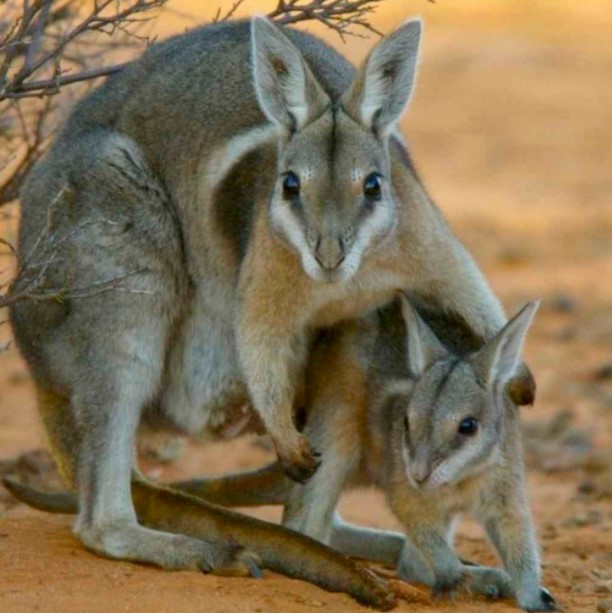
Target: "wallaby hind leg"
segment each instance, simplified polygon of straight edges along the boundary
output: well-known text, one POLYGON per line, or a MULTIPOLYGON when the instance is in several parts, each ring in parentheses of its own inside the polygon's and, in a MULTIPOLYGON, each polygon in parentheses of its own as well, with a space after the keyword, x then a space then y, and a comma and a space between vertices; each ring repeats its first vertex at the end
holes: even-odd
MULTIPOLYGON (((233 545, 219 541, 214 532, 204 537, 212 540, 206 540, 152 530, 138 524, 131 497, 131 477, 133 468, 135 434, 139 422, 141 409, 151 396, 154 382, 155 368, 143 367, 138 359, 129 364, 123 363, 119 369, 108 368, 100 386, 94 381, 89 382, 85 391, 75 394, 72 399, 73 411, 86 426, 81 429, 77 469, 79 511, 75 528, 75 532, 86 546, 100 554, 108 557, 154 564, 167 569, 199 569, 206 572, 245 575, 250 574, 255 565, 254 558, 233 545)), ((134 331, 127 336, 147 356, 155 356, 157 352, 152 331, 145 329, 147 333, 134 331)))
MULTIPOLYGON (((38 391, 39 408, 48 433, 52 451, 61 473, 69 483, 76 481, 79 485, 79 505, 72 494, 59 494, 65 507, 62 511, 80 509, 75 531, 86 546, 104 556, 156 564, 168 569, 189 568, 237 575, 258 574, 256 560, 252 555, 233 545, 196 539, 185 536, 159 532, 138 525, 131 500, 130 483, 132 464, 133 433, 139 405, 137 397, 126 397, 123 405, 105 406, 104 402, 91 399, 86 408, 72 406, 66 398, 48 391, 38 391), (74 415, 87 416, 87 428, 77 429, 74 415), (117 411, 113 420, 105 413, 109 410, 117 411)), ((9 488, 19 495, 20 490, 28 496, 27 488, 8 482, 9 488)), ((44 500, 45 493, 39 496, 44 500)))

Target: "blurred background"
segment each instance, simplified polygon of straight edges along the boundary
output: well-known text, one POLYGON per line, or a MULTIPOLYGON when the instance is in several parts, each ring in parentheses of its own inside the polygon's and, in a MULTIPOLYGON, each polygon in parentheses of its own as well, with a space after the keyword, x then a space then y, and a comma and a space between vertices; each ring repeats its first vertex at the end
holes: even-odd
MULTIPOLYGON (((429 191, 478 262, 510 315, 527 300, 539 298, 543 301, 528 340, 525 356, 539 383, 535 407, 523 409, 526 455, 534 510, 542 544, 545 583, 567 611, 612 611, 612 77, 612 12, 607 1, 535 0, 381 0, 366 19, 383 34, 411 16, 422 15, 426 25, 417 89, 402 125, 416 164, 429 191)), ((117 610, 125 604, 132 610, 197 610, 206 601, 212 611, 307 611, 317 607, 339 612, 357 609, 350 599, 278 577, 261 582, 199 577, 190 573, 171 575, 123 563, 108 563, 84 552, 70 532, 70 518, 41 515, 18 504, 0 488, 0 592, 0 610, 117 610)), ((29 482, 53 482, 52 464, 45 452, 29 376, 15 349, 0 352, 0 474, 15 474, 29 482)), ((162 438, 145 441, 140 452, 148 475, 163 480, 261 465, 270 455, 264 444, 249 439, 200 447, 178 439, 162 438)), ((232 9, 233 2, 170 0, 147 26, 147 37, 161 39, 208 21, 232 9)), ((372 526, 398 527, 378 493, 367 490, 348 493, 341 504, 346 518, 372 526)), ((365 38, 339 35, 317 22, 298 25, 325 38, 357 64, 376 40, 376 34, 357 29, 365 38)), ((512 611, 512 605, 462 599, 453 605, 430 600, 426 592, 416 592, 413 604, 403 603, 404 610, 450 611, 512 611)), ((472 559, 490 563, 495 560, 476 525, 468 520, 459 528, 458 549, 472 559)), ((0 207, 0 236, 13 241, 18 215, 18 202, 0 207)), ((271 12, 278 1, 245 0, 234 16, 271 12)), ((113 60, 122 61, 140 53, 136 47, 112 49, 113 60)), ((65 116, 77 95, 63 95, 55 113, 65 116)), ((6 281, 12 269, 8 252, 0 258, 6 281)), ((278 509, 257 509, 259 517, 279 519, 278 509)), ((1 325, 0 348, 10 342, 10 329, 1 325)))

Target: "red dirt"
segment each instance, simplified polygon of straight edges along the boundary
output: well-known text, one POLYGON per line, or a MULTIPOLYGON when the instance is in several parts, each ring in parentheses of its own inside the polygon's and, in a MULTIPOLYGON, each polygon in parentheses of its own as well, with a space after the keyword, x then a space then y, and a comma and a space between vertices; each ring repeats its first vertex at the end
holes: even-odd
MULTIPOLYGON (((609 43, 610 10, 603 2, 567 4, 544 1, 518 9, 515 3, 489 2, 482 10, 469 0, 459 6, 409 4, 427 17, 426 40, 417 93, 405 124, 414 155, 429 189, 484 270, 510 313, 528 299, 543 298, 525 353, 539 383, 536 407, 525 410, 530 488, 543 552, 544 581, 567 612, 593 612, 599 601, 612 599, 612 512, 612 376, 598 371, 612 362, 612 183, 610 167, 612 148, 612 47, 609 43), (569 425, 561 426, 560 410, 570 411, 569 425)), ((170 573, 133 564, 104 560, 84 550, 71 533, 71 518, 43 514, 14 503, 0 490, 0 611, 31 611, 244 611, 296 613, 319 608, 333 612, 362 610, 348 596, 328 594, 315 587, 266 572, 264 580, 226 579, 186 572, 170 573)), ((8 458, 43 444, 30 379, 15 350, 0 355, 0 458, 8 458)), ((269 454, 250 440, 199 447, 190 442, 176 463, 146 462, 151 475, 163 480, 261 465, 269 454)), ((364 490, 346 494, 341 505, 347 519, 369 525, 398 528, 379 492, 364 490)), ((432 601, 424 590, 414 589, 398 611, 449 611, 505 613, 516 610, 511 603, 492 603, 461 596, 455 603, 432 601)), ((459 529, 458 548, 465 557, 493 564, 494 559, 477 526, 468 520, 459 529)), ((392 0, 378 22, 384 30, 411 14, 392 0)), ((353 58, 362 57, 372 41, 351 40, 346 51, 353 58)), ((182 30, 186 24, 169 18, 158 25, 162 34, 182 30)), ((278 521, 279 509, 257 509, 257 516, 278 521)), ((9 337, 5 326, 0 327, 0 344, 9 337)))

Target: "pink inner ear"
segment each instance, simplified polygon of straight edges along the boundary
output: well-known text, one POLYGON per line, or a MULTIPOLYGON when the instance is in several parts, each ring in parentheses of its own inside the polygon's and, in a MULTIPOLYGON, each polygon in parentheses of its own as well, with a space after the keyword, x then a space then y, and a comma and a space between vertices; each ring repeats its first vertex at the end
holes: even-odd
POLYGON ((534 405, 536 394, 536 382, 532 374, 526 365, 522 365, 520 374, 510 379, 506 385, 506 390, 511 400, 518 406, 534 405))

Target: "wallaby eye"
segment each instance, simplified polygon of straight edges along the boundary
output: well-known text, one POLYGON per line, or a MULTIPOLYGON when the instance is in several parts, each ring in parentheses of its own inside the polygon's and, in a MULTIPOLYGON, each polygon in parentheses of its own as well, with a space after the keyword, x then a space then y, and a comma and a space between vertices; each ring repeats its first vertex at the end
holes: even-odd
POLYGON ((376 173, 372 173, 366 177, 363 188, 365 197, 370 200, 380 200, 381 196, 381 174, 374 172, 376 173))
POLYGON ((467 417, 461 421, 459 425, 458 432, 463 435, 471 436, 477 433, 478 427, 478 420, 473 417, 467 417))
POLYGON ((286 173, 283 182, 283 197, 289 200, 299 196, 300 190, 300 182, 298 176, 294 172, 290 171, 286 173))

